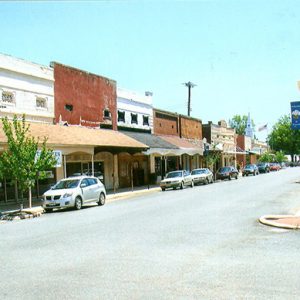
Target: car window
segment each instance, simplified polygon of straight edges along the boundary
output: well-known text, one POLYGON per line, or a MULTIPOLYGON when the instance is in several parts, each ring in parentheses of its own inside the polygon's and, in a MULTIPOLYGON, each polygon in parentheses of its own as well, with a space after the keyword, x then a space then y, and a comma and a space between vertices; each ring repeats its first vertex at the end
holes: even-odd
POLYGON ((89 186, 89 183, 87 179, 83 179, 81 182, 80 186, 85 186, 83 185, 88 186, 89 186))
POLYGON ((60 181, 53 187, 52 188, 53 190, 62 189, 67 189, 76 188, 78 186, 79 182, 78 178, 77 180, 64 180, 60 181))
POLYGON ((97 180, 94 178, 88 178, 87 180, 89 184, 89 185, 93 185, 97 184, 97 180))
POLYGON ((182 177, 182 171, 176 171, 178 172, 174 171, 176 172, 171 172, 166 175, 166 178, 171 178, 182 177))

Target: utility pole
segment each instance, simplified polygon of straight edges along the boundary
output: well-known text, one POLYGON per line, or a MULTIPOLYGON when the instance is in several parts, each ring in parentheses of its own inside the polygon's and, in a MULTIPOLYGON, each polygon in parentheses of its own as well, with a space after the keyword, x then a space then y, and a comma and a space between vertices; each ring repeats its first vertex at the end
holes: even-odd
POLYGON ((188 111, 187 109, 188 116, 190 116, 191 106, 191 88, 195 87, 197 85, 193 83, 189 81, 190 82, 183 83, 187 88, 188 86, 188 111))

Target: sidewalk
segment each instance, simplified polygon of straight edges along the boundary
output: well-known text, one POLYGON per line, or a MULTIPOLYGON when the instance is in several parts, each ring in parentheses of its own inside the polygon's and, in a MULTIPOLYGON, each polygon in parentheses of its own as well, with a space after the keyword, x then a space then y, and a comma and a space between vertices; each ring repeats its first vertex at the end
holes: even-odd
MULTIPOLYGON (((118 189, 114 194, 114 190, 109 190, 107 191, 107 195, 106 202, 109 202, 121 199, 130 198, 128 197, 136 196, 147 193, 156 192, 160 190, 160 188, 156 185, 150 185, 148 189, 148 186, 134 187, 133 190, 130 188, 126 188, 118 189)), ((0 206, 0 213, 3 213, 13 211, 20 210, 22 204, 20 199, 19 203, 13 202, 15 201, 10 201, 6 203, 1 203, 0 206)), ((32 210, 34 211, 36 207, 40 207, 42 203, 41 198, 33 198, 32 201, 32 210)), ((23 205, 23 210, 29 211, 28 206, 28 201, 29 200, 25 199, 23 205)))
POLYGON ((265 225, 271 226, 279 228, 290 229, 300 229, 300 216, 296 215, 266 215, 259 218, 259 222, 265 225))

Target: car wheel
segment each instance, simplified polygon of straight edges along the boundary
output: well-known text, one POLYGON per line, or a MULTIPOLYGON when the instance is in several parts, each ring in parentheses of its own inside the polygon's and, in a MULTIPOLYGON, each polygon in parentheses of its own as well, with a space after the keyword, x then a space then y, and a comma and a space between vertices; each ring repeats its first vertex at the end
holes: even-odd
POLYGON ((103 206, 105 203, 105 194, 103 193, 101 193, 99 197, 98 205, 101 206, 103 206))
POLYGON ((210 183, 213 184, 214 182, 213 178, 212 177, 210 183))
POLYGON ((194 181, 192 179, 190 187, 193 188, 194 186, 194 181))
POLYGON ((80 197, 76 197, 75 201, 75 205, 74 206, 76 210, 80 210, 82 206, 82 201, 80 197))
POLYGON ((209 184, 209 182, 208 178, 207 178, 204 183, 205 185, 209 184))
POLYGON ((53 210, 52 208, 44 208, 44 209, 46 213, 50 213, 54 211, 53 210))
POLYGON ((180 189, 183 189, 184 185, 183 182, 181 182, 180 187, 180 189))
POLYGON ((236 181, 238 179, 238 175, 236 175, 235 177, 236 181))

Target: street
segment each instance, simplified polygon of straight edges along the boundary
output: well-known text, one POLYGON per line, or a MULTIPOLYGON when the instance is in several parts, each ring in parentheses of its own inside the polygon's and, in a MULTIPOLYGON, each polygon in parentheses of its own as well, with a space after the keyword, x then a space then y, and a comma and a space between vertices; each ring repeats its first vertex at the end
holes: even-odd
POLYGON ((299 299, 300 295, 299 279, 300 275, 300 246, 299 231, 292 231, 265 226, 256 221, 263 214, 294 214, 300 207, 300 183, 300 168, 288 168, 277 172, 246 177, 240 176, 238 180, 225 181, 203 186, 188 187, 182 190, 159 192, 108 203, 102 207, 94 206, 77 211, 73 210, 57 211, 35 219, 5 223, 0 226, 0 262, 1 266, 0 281, 0 291, 1 299, 299 299))

